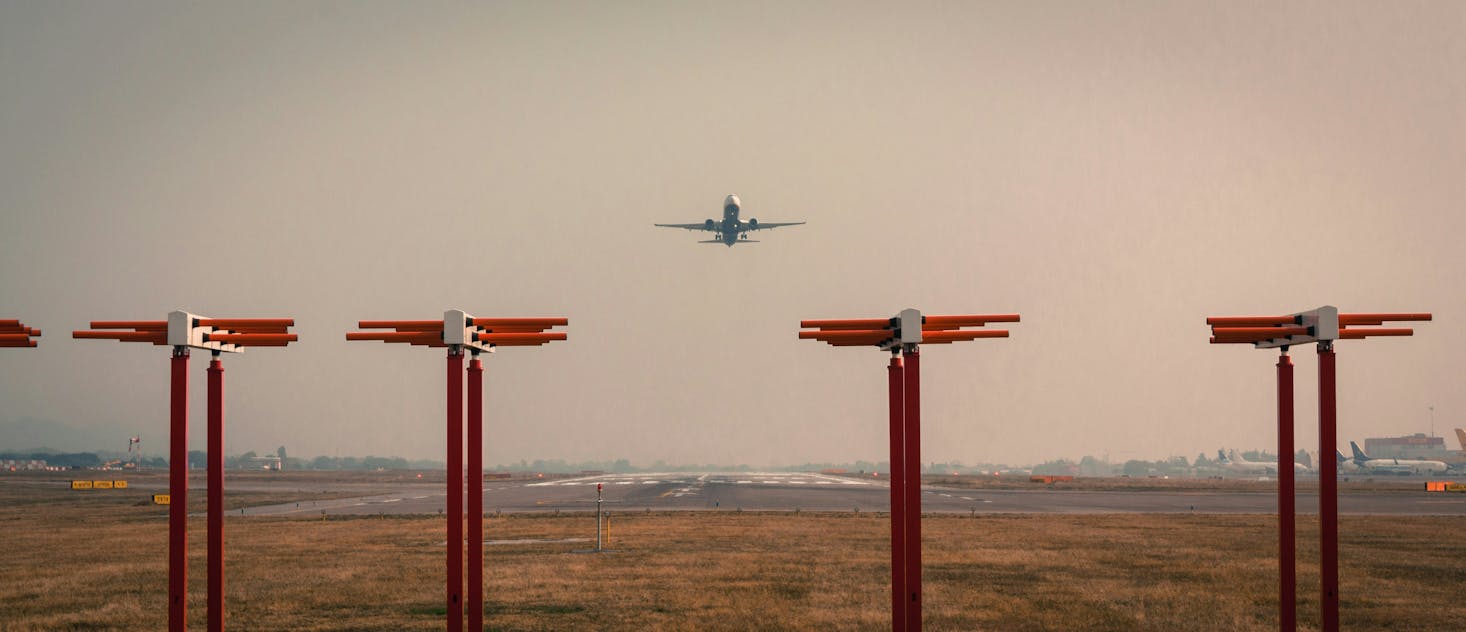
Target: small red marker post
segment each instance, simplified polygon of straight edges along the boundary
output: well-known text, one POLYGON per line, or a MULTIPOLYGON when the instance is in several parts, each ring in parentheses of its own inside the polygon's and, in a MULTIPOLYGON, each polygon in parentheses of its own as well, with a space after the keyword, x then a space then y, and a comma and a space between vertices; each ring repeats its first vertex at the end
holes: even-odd
POLYGON ((922 626, 920 440, 920 344, 943 344, 987 338, 1009 337, 1007 330, 963 329, 967 327, 981 327, 994 322, 1020 322, 1018 314, 924 316, 916 309, 908 309, 889 319, 801 320, 799 338, 823 341, 834 346, 873 346, 891 352, 888 374, 890 427, 891 581, 892 627, 895 631, 920 630, 922 626))
POLYGON ((1413 329, 1379 327, 1389 321, 1430 321, 1430 313, 1381 313, 1341 314, 1331 305, 1284 316, 1211 317, 1206 322, 1212 329, 1211 344, 1250 344, 1257 348, 1280 348, 1281 354, 1277 364, 1279 515, 1279 628, 1284 632, 1296 630, 1296 567, 1295 478, 1293 469, 1294 427, 1293 392, 1293 365, 1287 353, 1289 346, 1316 343, 1319 359, 1319 457, 1318 467, 1320 495, 1320 627, 1325 632, 1337 632, 1339 628, 1337 462, 1333 455, 1337 450, 1336 359, 1334 348, 1335 340, 1359 340, 1375 336, 1411 336, 1413 329))
POLYGON ((564 332, 547 331, 555 327, 569 325, 566 318, 478 318, 458 310, 446 310, 442 320, 393 320, 359 321, 358 327, 382 331, 347 332, 347 341, 405 342, 415 346, 447 349, 446 399, 447 469, 447 548, 445 590, 447 630, 457 632, 464 628, 464 611, 466 606, 469 627, 475 631, 483 628, 484 603, 483 576, 483 523, 482 414, 483 366, 478 356, 483 352, 492 353, 499 346, 537 346, 568 338, 564 332), (473 355, 467 369, 468 499, 467 515, 468 571, 467 599, 464 599, 464 460, 464 352, 473 355))
POLYGON ((283 347, 297 340, 297 335, 287 331, 294 323, 294 319, 213 319, 175 310, 161 321, 91 321, 92 330, 73 331, 73 337, 79 339, 107 339, 128 342, 147 342, 157 346, 172 346, 170 369, 170 428, 168 621, 170 632, 186 631, 187 540, 186 531, 187 503, 188 363, 191 349, 207 349, 213 356, 207 371, 207 525, 206 530, 207 566, 207 630, 223 631, 225 618, 223 509, 224 465, 223 440, 223 368, 219 357, 221 353, 241 353, 249 346, 283 347))

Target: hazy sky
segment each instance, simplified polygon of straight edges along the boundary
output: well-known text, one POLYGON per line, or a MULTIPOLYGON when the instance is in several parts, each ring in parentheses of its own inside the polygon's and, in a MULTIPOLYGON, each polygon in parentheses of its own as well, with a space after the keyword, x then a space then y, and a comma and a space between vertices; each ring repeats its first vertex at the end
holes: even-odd
MULTIPOLYGON (((1433 404, 1438 434, 1466 424, 1463 272, 1466 268, 1466 3, 1247 3, 1204 3, 367 3, 7 2, 0 6, 0 314, 46 330, 38 350, 0 349, 0 424, 42 419, 89 430, 110 449, 141 433, 150 454, 166 451, 168 351, 145 345, 69 339, 91 319, 160 319, 176 307, 216 317, 296 317, 299 344, 226 357, 227 450, 443 458, 443 352, 343 340, 358 319, 435 319, 450 306, 483 316, 569 316, 569 342, 503 350, 487 360, 487 461, 545 458, 770 464, 885 458, 887 441, 884 354, 796 340, 800 318, 889 316, 908 306, 932 313, 1021 312, 1011 338, 928 348, 923 357, 924 460, 1017 462, 1096 454, 1122 460, 1274 445, 1273 352, 1208 345, 1204 316, 1292 312, 1331 303, 1346 311, 1434 311, 1414 338, 1339 343, 1340 439, 1428 431, 1433 404), (713 218, 730 192, 761 221, 808 220, 735 249, 694 243, 698 235, 650 225, 713 218)), ((1296 349, 1299 445, 1316 446, 1316 361, 1312 349, 1296 349)), ((205 353, 192 360, 192 446, 203 447, 205 353)))

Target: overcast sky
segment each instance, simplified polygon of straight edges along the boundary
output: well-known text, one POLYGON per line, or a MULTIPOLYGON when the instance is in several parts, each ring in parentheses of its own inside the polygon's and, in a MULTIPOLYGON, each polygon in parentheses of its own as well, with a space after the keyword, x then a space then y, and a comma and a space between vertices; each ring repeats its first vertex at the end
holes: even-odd
MULTIPOLYGON (((1275 445, 1274 352, 1207 344, 1206 316, 1287 313, 1333 303, 1343 311, 1434 311, 1413 337, 1339 343, 1339 440, 1430 431, 1466 425, 1463 273, 1466 269, 1466 3, 1203 3, 371 3, 7 2, 0 6, 0 314, 45 330, 38 350, 0 349, 0 424, 56 422, 94 433, 94 447, 122 449, 128 435, 142 434, 149 454, 166 452, 168 352, 160 347, 69 338, 93 319, 161 319, 176 307, 215 317, 295 317, 300 343, 226 357, 228 453, 286 447, 294 456, 383 454, 443 458, 443 352, 343 339, 358 319, 437 319, 446 307, 486 316, 568 316, 569 342, 499 351, 487 360, 486 461, 556 458, 770 465, 886 456, 885 355, 795 339, 800 318, 884 317, 911 306, 929 313, 1022 313, 1011 338, 928 348, 923 355, 923 459, 1020 463, 1091 454, 1123 460, 1275 445), (731 249, 651 224, 715 218, 727 193, 741 196, 747 219, 810 222, 731 249)), ((1316 448, 1316 358, 1297 348, 1298 444, 1316 448)), ((192 447, 204 446, 204 353, 192 362, 192 447)))

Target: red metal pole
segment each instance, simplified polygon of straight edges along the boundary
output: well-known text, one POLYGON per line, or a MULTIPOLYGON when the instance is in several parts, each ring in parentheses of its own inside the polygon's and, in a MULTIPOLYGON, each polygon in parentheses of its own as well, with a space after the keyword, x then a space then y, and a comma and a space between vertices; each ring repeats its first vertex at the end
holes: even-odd
POLYGON ((188 464, 187 460, 188 380, 187 372, 189 353, 188 347, 175 346, 171 362, 170 405, 169 552, 169 604, 168 619, 170 632, 182 632, 186 630, 186 605, 187 541, 186 532, 188 464))
POLYGON ((467 395, 468 437, 467 495, 468 513, 468 595, 467 602, 469 629, 477 632, 483 630, 484 606, 483 577, 483 491, 482 430, 483 408, 482 398, 483 388, 483 365, 476 352, 468 367, 468 391, 467 395))
POLYGON ((891 529, 891 570, 892 632, 900 632, 906 629, 906 602, 905 521, 906 517, 904 479, 904 373, 901 358, 893 353, 888 368, 890 432, 890 481, 891 529))
POLYGON ((904 389, 905 497, 906 590, 909 595, 906 614, 907 631, 919 631, 922 627, 922 607, 921 492, 919 352, 913 345, 904 352, 904 389))
POLYGON ((208 454, 207 497, 207 629, 211 632, 222 632, 224 617, 224 566, 223 511, 224 459, 223 434, 223 367, 216 353, 207 370, 207 448, 208 454))
POLYGON ((1319 451, 1321 551, 1321 631, 1326 632, 1337 632, 1339 628, 1337 464, 1333 454, 1337 450, 1336 369, 1336 358, 1331 341, 1323 341, 1317 344, 1319 363, 1319 425, 1320 447, 1319 451))
POLYGON ((463 464, 464 355, 461 346, 450 346, 447 357, 446 429, 447 439, 447 574, 446 583, 447 629, 451 632, 461 632, 463 625, 463 605, 462 601, 464 549, 463 526, 463 503, 464 497, 463 464))
POLYGON ((1278 414, 1278 502, 1279 520, 1280 616, 1279 625, 1282 632, 1296 631, 1295 471, 1293 466, 1294 436, 1293 365, 1285 347, 1277 362, 1278 414))

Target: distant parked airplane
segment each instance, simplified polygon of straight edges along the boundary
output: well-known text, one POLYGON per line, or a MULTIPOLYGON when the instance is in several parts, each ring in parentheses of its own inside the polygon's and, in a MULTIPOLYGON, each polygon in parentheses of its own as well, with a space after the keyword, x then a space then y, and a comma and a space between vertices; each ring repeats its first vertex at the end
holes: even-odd
POLYGON ((748 232, 802 224, 806 222, 760 223, 755 217, 743 223, 739 218, 741 203, 737 195, 728 195, 723 204, 723 218, 720 222, 710 218, 701 223, 691 224, 654 224, 660 227, 669 227, 712 232, 715 238, 698 243, 721 243, 730 247, 737 243, 757 243, 748 239, 748 232))
MULTIPOLYGON (((1228 454, 1218 449, 1218 462, 1229 470, 1246 473, 1271 474, 1278 474, 1278 462, 1254 462, 1246 459, 1233 450, 1228 454)), ((1306 473, 1311 470, 1308 466, 1294 462, 1293 466, 1295 473, 1306 473)))
POLYGON ((1350 442, 1354 463, 1358 465, 1361 470, 1370 471, 1374 473, 1405 474, 1419 474, 1444 472, 1449 468, 1445 462, 1432 460, 1419 460, 1392 458, 1370 458, 1354 441, 1350 442))

